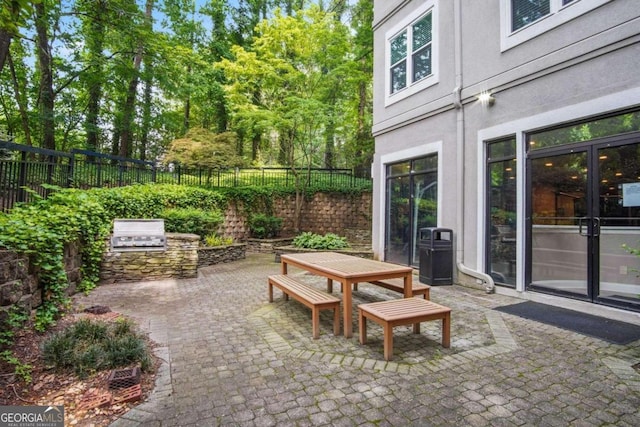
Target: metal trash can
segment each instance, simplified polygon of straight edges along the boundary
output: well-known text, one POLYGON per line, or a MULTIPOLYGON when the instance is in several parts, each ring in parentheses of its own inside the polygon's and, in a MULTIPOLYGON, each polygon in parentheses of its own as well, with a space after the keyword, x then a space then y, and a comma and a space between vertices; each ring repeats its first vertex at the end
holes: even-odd
POLYGON ((452 245, 453 231, 450 229, 429 227, 420 229, 419 251, 419 281, 425 284, 437 286, 440 285, 451 285, 453 282, 453 252, 452 245))

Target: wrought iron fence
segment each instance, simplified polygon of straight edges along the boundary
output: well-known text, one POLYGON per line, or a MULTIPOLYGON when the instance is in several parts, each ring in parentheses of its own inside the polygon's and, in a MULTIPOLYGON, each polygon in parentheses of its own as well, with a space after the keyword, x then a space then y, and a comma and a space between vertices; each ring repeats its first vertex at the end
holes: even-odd
POLYGON ((294 170, 286 168, 264 168, 220 169, 186 168, 171 165, 161 166, 151 162, 109 155, 86 150, 73 150, 67 153, 0 141, 0 211, 9 211, 17 202, 30 202, 36 194, 46 198, 51 190, 50 186, 82 188, 127 186, 138 183, 168 183, 212 188, 219 187, 264 186, 294 187, 303 179, 306 185, 342 188, 365 187, 371 184, 370 178, 356 176, 351 169, 328 169, 294 170))

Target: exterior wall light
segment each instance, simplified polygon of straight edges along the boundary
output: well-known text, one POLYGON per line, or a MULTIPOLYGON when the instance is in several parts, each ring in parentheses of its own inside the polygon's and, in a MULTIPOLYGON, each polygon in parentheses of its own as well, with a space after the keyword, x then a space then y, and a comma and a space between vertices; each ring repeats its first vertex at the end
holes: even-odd
POLYGON ((483 92, 479 94, 477 98, 480 103, 484 106, 488 106, 489 107, 495 104, 495 98, 488 92, 483 92))

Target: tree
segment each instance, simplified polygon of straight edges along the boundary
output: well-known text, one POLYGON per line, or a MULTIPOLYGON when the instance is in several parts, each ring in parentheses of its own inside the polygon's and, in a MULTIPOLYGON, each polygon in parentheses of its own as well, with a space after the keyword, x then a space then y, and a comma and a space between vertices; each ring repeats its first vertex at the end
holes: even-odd
POLYGON ((181 166, 212 169, 224 169, 244 166, 243 160, 235 154, 235 141, 236 135, 231 132, 216 134, 208 130, 200 128, 193 128, 182 138, 172 141, 167 152, 165 159, 165 163, 176 163, 181 166))
POLYGON ((305 190, 309 183, 308 174, 311 167, 323 164, 327 133, 333 138, 336 109, 339 96, 343 95, 338 89, 344 76, 342 66, 348 54, 348 31, 333 15, 313 6, 307 10, 300 11, 294 16, 286 16, 277 11, 272 19, 260 22, 250 50, 236 45, 232 49, 234 60, 222 60, 219 65, 225 72, 228 82, 228 91, 236 126, 241 123, 244 129, 253 129, 253 137, 260 130, 271 136, 278 146, 278 162, 292 168, 296 177, 296 221, 298 222, 304 199, 305 190))
POLYGON ((26 18, 31 11, 31 5, 29 0, 0 0, 0 73, 3 70, 7 56, 9 55, 9 50, 12 39, 19 36, 19 28, 23 25, 26 18))

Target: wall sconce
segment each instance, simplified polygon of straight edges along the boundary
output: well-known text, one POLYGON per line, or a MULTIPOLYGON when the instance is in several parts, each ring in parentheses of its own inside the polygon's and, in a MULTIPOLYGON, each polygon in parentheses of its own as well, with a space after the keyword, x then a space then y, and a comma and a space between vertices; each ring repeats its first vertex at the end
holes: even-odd
POLYGON ((480 103, 484 106, 490 107, 490 106, 494 105, 495 101, 495 97, 493 96, 488 92, 483 92, 479 94, 477 98, 480 103))

